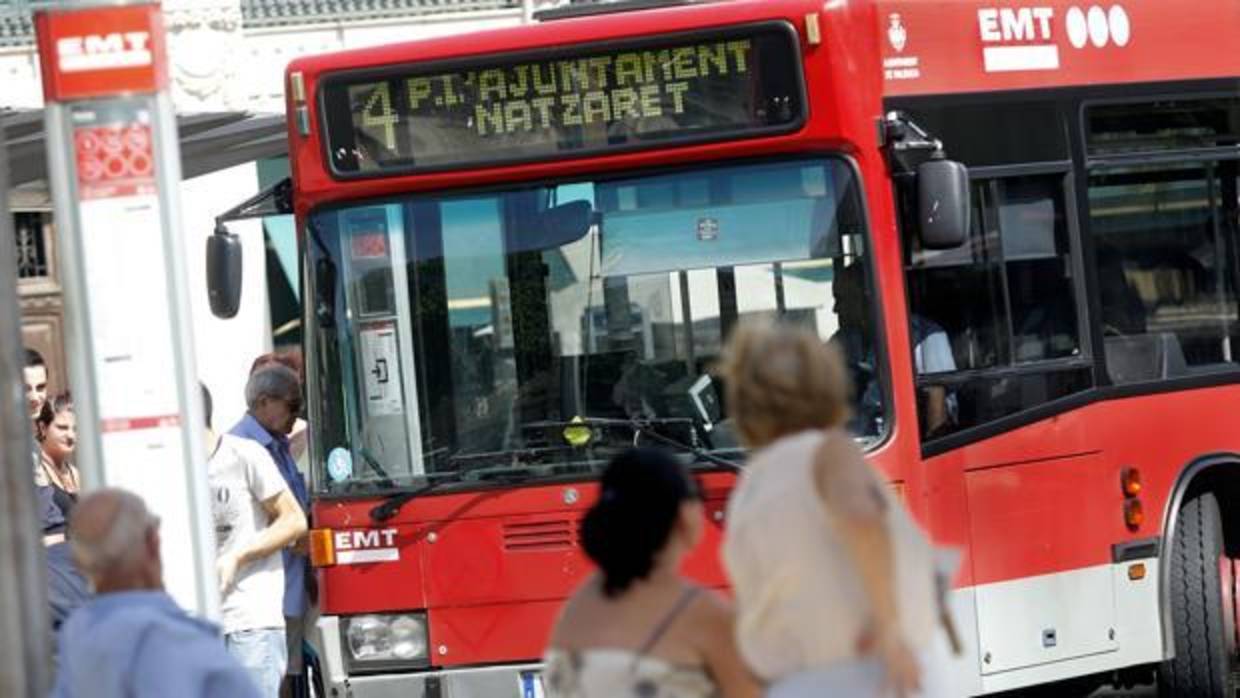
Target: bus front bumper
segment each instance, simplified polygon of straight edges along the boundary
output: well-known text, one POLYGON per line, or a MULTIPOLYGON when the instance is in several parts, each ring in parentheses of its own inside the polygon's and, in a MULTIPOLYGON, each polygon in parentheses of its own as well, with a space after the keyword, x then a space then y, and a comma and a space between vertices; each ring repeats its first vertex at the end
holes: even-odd
POLYGON ((540 698, 544 695, 540 685, 535 689, 522 674, 538 671, 537 665, 459 669, 424 673, 351 676, 339 684, 331 684, 327 689, 328 695, 337 698, 540 698))
POLYGON ((348 675, 344 666, 338 617, 322 616, 317 619, 311 640, 319 654, 324 687, 328 698, 545 698, 539 664, 519 664, 420 671, 407 671, 358 675, 348 675))

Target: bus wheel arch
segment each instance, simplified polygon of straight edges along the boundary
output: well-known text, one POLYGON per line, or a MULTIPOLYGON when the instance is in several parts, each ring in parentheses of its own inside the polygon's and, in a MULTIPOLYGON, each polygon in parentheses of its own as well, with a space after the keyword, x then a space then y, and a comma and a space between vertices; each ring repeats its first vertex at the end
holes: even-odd
POLYGON ((1162 544, 1159 553, 1160 569, 1159 592, 1164 654, 1160 683, 1168 695, 1201 695, 1200 690, 1208 685, 1225 685, 1236 660, 1236 577, 1234 560, 1240 559, 1240 507, 1223 505, 1240 501, 1240 454, 1220 453, 1200 457, 1183 468, 1168 499, 1164 516, 1162 544), (1170 689, 1185 686, 1189 693, 1170 689))

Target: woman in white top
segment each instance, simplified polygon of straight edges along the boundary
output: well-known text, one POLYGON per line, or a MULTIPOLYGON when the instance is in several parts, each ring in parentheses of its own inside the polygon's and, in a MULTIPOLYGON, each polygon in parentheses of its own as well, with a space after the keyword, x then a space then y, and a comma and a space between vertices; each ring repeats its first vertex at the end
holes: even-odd
POLYGON ((733 613, 725 600, 686 581, 679 573, 684 556, 700 541, 704 515, 695 483, 683 467, 666 453, 651 449, 633 449, 617 457, 603 473, 599 500, 586 515, 581 531, 583 548, 599 568, 565 603, 545 656, 547 691, 552 698, 758 698, 761 689, 742 663, 733 638, 733 613))
POLYGON ((892 498, 879 475, 868 466, 852 437, 841 428, 848 416, 848 383, 842 358, 812 332, 783 325, 742 325, 733 333, 721 370, 727 386, 727 403, 743 441, 755 451, 730 503, 724 557, 736 593, 738 646, 750 667, 771 686, 768 695, 783 698, 835 695, 855 697, 943 695, 929 653, 937 626, 938 610, 931 548, 905 510, 892 498))

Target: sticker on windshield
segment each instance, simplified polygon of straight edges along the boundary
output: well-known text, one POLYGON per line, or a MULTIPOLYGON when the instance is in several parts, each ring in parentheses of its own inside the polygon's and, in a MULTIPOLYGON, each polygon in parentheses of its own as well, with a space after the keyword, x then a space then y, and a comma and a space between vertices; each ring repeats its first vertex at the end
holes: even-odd
POLYGON ((361 356, 367 414, 372 417, 403 414, 403 395, 400 382, 399 357, 395 323, 385 322, 368 326, 360 331, 361 356))
POLYGON ((329 453, 326 466, 329 477, 335 482, 341 482, 350 478, 353 474, 352 454, 347 450, 338 446, 329 453))

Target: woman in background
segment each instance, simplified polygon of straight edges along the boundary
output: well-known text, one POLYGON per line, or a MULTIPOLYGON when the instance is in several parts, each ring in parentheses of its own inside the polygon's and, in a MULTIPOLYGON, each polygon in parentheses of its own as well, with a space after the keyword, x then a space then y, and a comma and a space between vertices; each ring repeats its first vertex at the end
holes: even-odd
POLYGON ((52 487, 52 499, 66 521, 77 499, 80 488, 80 474, 72 459, 76 444, 76 419, 71 395, 66 392, 46 400, 35 422, 36 436, 39 445, 38 460, 35 475, 36 485, 52 487))

